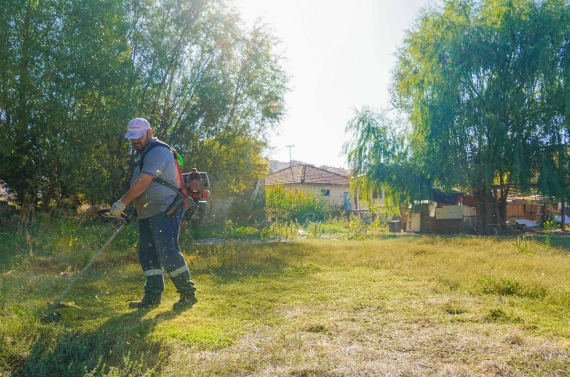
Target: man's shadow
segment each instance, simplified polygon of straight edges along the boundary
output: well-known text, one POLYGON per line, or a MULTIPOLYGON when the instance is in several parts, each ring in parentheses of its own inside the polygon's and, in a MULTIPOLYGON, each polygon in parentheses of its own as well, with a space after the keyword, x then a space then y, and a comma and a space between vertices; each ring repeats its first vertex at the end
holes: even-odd
MULTIPOLYGON (((157 325, 163 322, 172 320, 185 312, 170 311, 162 312, 155 315, 149 310, 135 310, 128 313, 111 317, 105 322, 94 330, 86 332, 70 329, 62 331, 58 329, 42 329, 41 336, 37 339, 20 371, 16 371, 16 376, 95 376, 107 374, 111 367, 121 372, 120 375, 148 375, 148 371, 159 372, 168 355, 160 343, 147 337, 157 325), (56 338, 50 338, 50 334, 57 334, 56 338)), ((60 326, 61 323, 44 325, 47 326, 60 326)), ((60 321, 65 322, 65 313, 60 321)))

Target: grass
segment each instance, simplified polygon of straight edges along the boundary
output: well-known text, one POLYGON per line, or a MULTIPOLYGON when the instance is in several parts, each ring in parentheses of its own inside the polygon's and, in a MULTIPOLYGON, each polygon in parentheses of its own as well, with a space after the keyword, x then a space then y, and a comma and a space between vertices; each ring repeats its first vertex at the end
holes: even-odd
POLYGON ((28 234, 14 236, 0 227, 0 275, 0 376, 470 376, 570 376, 570 329, 568 322, 570 305, 570 263, 568 239, 552 236, 549 246, 541 239, 527 237, 523 244, 515 238, 396 236, 382 233, 372 239, 363 237, 363 230, 355 227, 352 238, 325 239, 327 225, 310 229, 315 236, 283 242, 224 242, 204 245, 186 241, 181 244, 198 288, 199 303, 189 311, 177 314, 169 309, 176 299, 174 287, 168 281, 162 305, 150 311, 130 311, 126 303, 139 297, 144 282, 135 255, 136 231, 129 225, 65 298, 82 309, 64 309, 61 322, 43 325, 38 319, 49 301, 56 297, 117 227, 94 222, 77 226, 64 221, 38 224, 28 234))
POLYGON ((189 228, 186 234, 187 238, 195 240, 216 238, 227 239, 249 240, 270 239, 287 239, 296 237, 299 231, 305 232, 309 238, 363 239, 388 234, 388 227, 386 223, 383 224, 378 220, 367 225, 361 218, 352 215, 348 218, 332 218, 324 222, 317 222, 307 221, 302 224, 297 221, 283 221, 275 220, 269 225, 263 228, 259 228, 252 226, 235 226, 230 220, 223 226, 214 226, 189 228))

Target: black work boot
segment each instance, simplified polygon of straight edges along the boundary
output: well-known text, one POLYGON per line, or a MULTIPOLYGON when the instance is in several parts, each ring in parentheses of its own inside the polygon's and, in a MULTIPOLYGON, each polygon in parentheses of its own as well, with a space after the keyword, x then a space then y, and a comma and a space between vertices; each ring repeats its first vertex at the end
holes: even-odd
POLYGON ((129 303, 129 308, 136 309, 150 309, 156 307, 161 303, 161 299, 162 291, 160 290, 145 290, 145 293, 142 299, 138 301, 133 301, 129 303))
POLYGON ((196 289, 195 284, 190 278, 190 274, 187 270, 182 273, 176 276, 171 278, 177 290, 180 294, 180 300, 173 305, 173 310, 181 310, 190 309, 197 301, 195 294, 196 289))
POLYGON ((183 292, 185 293, 181 293, 178 303, 177 301, 173 306, 173 310, 179 311, 192 308, 197 302, 198 301, 195 295, 195 292, 183 292))
POLYGON ((155 300, 146 297, 146 294, 141 300, 137 301, 131 301, 129 304, 129 308, 134 309, 151 309, 156 307, 161 303, 161 299, 155 300))

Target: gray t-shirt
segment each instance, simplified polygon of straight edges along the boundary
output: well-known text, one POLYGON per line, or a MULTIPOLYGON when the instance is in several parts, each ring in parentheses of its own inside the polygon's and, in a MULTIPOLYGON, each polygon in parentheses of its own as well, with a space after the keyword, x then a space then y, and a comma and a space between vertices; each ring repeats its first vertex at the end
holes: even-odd
MULTIPOLYGON (((172 151, 166 147, 156 146, 145 155, 142 171, 140 171, 138 165, 135 169, 131 182, 131 186, 141 173, 153 176, 154 178, 159 177, 172 183, 176 187, 177 187, 174 158, 172 151)), ((138 197, 133 202, 139 219, 148 218, 166 210, 169 205, 174 201, 176 194, 172 189, 163 185, 153 181, 147 189, 138 197)), ((142 154, 141 152, 137 158, 137 163, 142 154)))

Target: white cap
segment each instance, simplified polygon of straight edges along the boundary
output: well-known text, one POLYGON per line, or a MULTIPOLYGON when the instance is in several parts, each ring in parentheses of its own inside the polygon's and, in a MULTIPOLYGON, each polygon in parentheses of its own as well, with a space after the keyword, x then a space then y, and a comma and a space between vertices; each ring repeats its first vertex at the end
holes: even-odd
POLYGON ((126 134, 125 133, 125 138, 132 139, 137 139, 143 136, 147 131, 151 129, 149 122, 143 118, 135 118, 130 120, 128 124, 128 130, 126 134))

